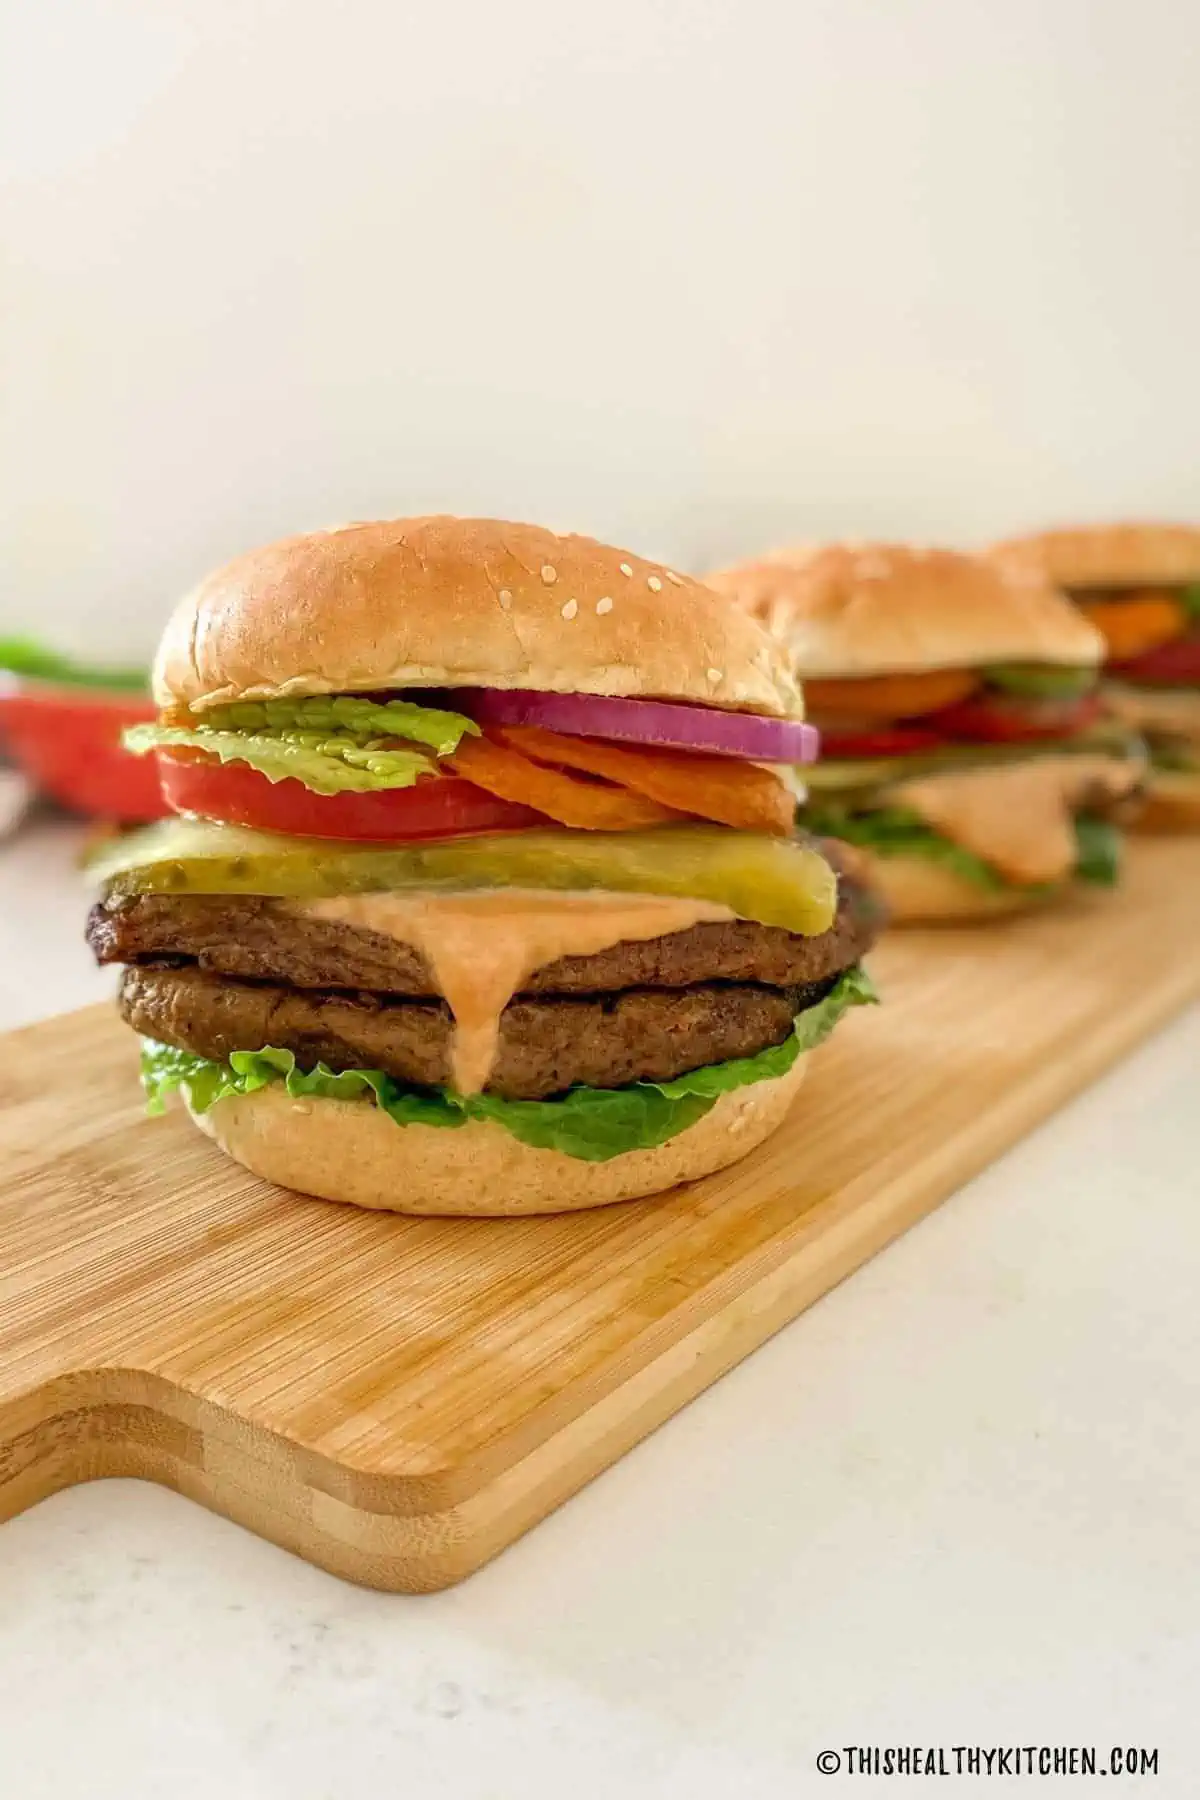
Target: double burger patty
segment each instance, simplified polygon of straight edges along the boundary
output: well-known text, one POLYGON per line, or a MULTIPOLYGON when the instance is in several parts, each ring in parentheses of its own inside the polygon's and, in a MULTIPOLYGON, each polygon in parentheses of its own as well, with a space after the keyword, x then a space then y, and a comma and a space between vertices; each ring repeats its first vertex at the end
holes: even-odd
MULTIPOLYGON (((268 1044, 292 1049, 301 1067, 378 1068, 409 1084, 440 1085, 449 1082, 453 1021, 425 959, 414 949, 381 933, 309 916, 280 900, 225 896, 145 896, 97 905, 88 920, 88 937, 99 962, 127 962, 120 1002, 125 1019, 141 1033, 215 1060, 268 1044)), ((837 919, 829 932, 810 938, 743 921, 703 924, 651 940, 624 942, 592 956, 563 958, 536 971, 502 1014, 499 1049, 487 1090, 511 1098, 545 1098, 578 1083, 611 1088, 641 1079, 668 1080, 691 1069, 755 1053, 787 1038, 795 1013, 827 994, 840 972, 860 959, 879 927, 863 890, 843 877, 837 919)))
MULTIPOLYGON (((644 988, 589 998, 514 999, 502 1013, 499 1049, 486 1089, 508 1098, 535 1099, 562 1092, 575 1083, 614 1088, 638 1080, 666 1081, 690 1069, 755 1053, 788 1037, 795 1013, 827 992, 835 977, 803 989, 702 985, 671 992, 644 988)), ((167 970, 128 969, 123 978, 120 1001, 122 1015, 140 1033, 222 1062, 235 1049, 255 1050, 267 1044, 291 1049, 305 1069, 321 1062, 335 1070, 363 1067, 381 1069, 403 1083, 430 1086, 449 1084, 453 1019, 444 1002, 412 1002, 379 994, 335 992, 232 981, 194 968, 167 970)))
MULTIPOLYGON (((381 933, 303 914, 284 901, 251 897, 154 895, 94 906, 88 921, 87 938, 100 963, 196 963, 204 969, 246 980, 277 982, 304 988, 365 990, 408 997, 440 997, 432 971, 417 949, 381 933)), ((650 940, 623 942, 594 955, 562 958, 533 972, 523 991, 542 994, 608 993, 635 986, 678 988, 706 981, 749 982, 786 987, 817 981, 856 962, 875 933, 868 901, 862 890, 843 878, 837 920, 828 932, 811 938, 744 921, 707 923, 650 940)))

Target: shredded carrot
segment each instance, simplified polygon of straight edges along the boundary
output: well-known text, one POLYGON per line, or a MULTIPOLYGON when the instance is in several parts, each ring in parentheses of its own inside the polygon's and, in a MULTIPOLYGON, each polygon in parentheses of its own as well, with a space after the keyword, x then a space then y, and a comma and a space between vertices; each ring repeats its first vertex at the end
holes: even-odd
POLYGON ((560 770, 549 768, 488 737, 464 737, 451 757, 444 759, 462 776, 494 795, 527 805, 567 826, 595 830, 624 830, 680 821, 686 815, 643 795, 622 788, 579 779, 560 770))
POLYGON ((712 755, 663 749, 642 749, 560 734, 538 727, 496 727, 492 733, 499 742, 539 762, 579 769, 617 782, 663 805, 738 828, 787 835, 793 827, 795 799, 779 776, 755 764, 712 755))
POLYGON ((1109 660, 1119 662, 1129 661, 1182 637, 1189 627, 1189 615, 1170 590, 1134 589, 1119 598, 1092 601, 1082 597, 1078 602, 1081 611, 1103 634, 1106 640, 1109 660))
POLYGON ((915 718, 962 702, 980 685, 981 677, 977 671, 950 669, 902 675, 886 675, 858 678, 805 680, 804 689, 807 710, 814 719, 889 720, 915 718))

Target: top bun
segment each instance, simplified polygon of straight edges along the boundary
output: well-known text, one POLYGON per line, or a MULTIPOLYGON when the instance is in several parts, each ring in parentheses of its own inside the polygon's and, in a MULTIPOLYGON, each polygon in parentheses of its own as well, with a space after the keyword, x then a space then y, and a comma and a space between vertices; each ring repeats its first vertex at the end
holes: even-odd
POLYGON ((707 577, 709 585, 733 597, 789 646, 798 679, 840 678, 1030 661, 1074 665, 1098 665, 1104 658, 1104 641, 1100 633, 1043 578, 1028 570, 1011 574, 984 560, 951 550, 869 542, 772 552, 768 557, 719 571, 707 577))
POLYGON ((1066 588, 1094 588, 1184 584, 1200 581, 1200 527, 1150 522, 1062 528, 1010 539, 994 546, 988 554, 1003 567, 1036 570, 1058 586, 1066 588))
POLYGON ((240 557, 208 578, 177 607, 166 628, 154 666, 153 690, 160 707, 181 706, 196 712, 241 698, 473 686, 672 699, 773 716, 799 716, 801 700, 779 647, 745 614, 691 578, 588 538, 499 521, 434 516, 360 524, 288 539, 240 557))

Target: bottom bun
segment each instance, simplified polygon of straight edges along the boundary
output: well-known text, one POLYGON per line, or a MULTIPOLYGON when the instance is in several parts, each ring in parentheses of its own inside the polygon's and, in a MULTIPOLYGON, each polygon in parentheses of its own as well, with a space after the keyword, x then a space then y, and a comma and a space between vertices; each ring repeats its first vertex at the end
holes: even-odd
POLYGON ((456 1129, 397 1124, 371 1102, 291 1099, 281 1084, 222 1100, 193 1119, 228 1154, 253 1173, 297 1191, 366 1208, 421 1215, 514 1216, 572 1211, 646 1196, 727 1167, 757 1147, 780 1125, 803 1078, 807 1059, 802 1055, 784 1076, 747 1085, 723 1095, 699 1121, 658 1147, 630 1151, 605 1162, 589 1162, 555 1151, 527 1146, 496 1123, 476 1120, 456 1129))
POLYGON ((1200 774, 1158 770, 1150 771, 1144 793, 1144 803, 1133 817, 1132 824, 1135 829, 1150 832, 1184 832, 1200 829, 1200 774))
POLYGON ((1013 887, 1000 890, 983 889, 936 862, 917 856, 881 856, 859 849, 858 854, 862 878, 885 900, 892 924, 922 924, 983 921, 1031 909, 1044 904, 1054 893, 1013 887))

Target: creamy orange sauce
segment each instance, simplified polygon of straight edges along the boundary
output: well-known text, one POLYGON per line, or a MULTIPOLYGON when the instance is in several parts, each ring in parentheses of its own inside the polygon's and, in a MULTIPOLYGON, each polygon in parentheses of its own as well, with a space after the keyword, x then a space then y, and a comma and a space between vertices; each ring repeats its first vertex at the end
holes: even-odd
POLYGON ((714 902, 665 896, 598 892, 569 893, 508 889, 450 893, 365 893, 295 904, 293 911, 390 936, 422 953, 456 1021, 451 1064, 452 1085, 461 1093, 479 1092, 488 1079, 498 1048, 500 1014, 534 971, 563 957, 592 955, 625 941, 642 941, 735 916, 728 908, 714 902))
POLYGON ((1093 791, 1112 802, 1131 792, 1139 780, 1140 766, 1118 758, 1080 753, 1049 755, 997 769, 944 774, 903 782, 888 790, 888 801, 909 808, 945 837, 991 864, 1011 881, 1024 884, 1050 883, 1066 878, 1075 866, 1077 850, 1073 824, 1073 811, 1093 791))

